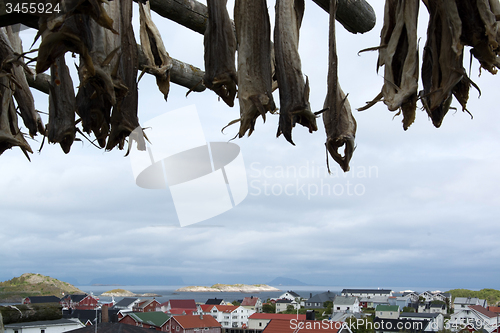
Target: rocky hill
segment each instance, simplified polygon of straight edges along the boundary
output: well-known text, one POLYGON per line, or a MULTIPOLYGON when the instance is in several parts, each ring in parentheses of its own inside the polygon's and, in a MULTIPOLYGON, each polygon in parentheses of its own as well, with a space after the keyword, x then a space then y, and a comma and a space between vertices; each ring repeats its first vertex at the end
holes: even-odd
POLYGON ((70 284, 50 277, 39 274, 26 273, 18 277, 16 277, 8 281, 0 282, 0 302, 20 302, 24 297, 31 296, 47 296, 51 295, 61 297, 63 293, 65 294, 84 294, 84 292, 70 284))
POLYGON ((280 291, 279 289, 263 284, 252 285, 238 284, 231 285, 223 284, 215 284, 210 287, 202 286, 190 286, 182 288, 175 290, 181 292, 235 292, 254 293, 272 291, 280 291))

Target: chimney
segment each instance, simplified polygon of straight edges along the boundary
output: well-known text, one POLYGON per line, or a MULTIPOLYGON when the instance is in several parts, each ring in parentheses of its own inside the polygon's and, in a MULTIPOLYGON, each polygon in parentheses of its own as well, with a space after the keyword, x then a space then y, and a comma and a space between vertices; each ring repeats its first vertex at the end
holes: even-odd
POLYGON ((310 298, 312 298, 312 293, 310 293, 310 298))
POLYGON ((306 315, 306 320, 315 320, 315 314, 314 310, 307 310, 306 315))
POLYGON ((102 315, 101 321, 102 323, 106 323, 109 322, 109 318, 108 307, 107 305, 103 305, 101 309, 101 317, 102 315))

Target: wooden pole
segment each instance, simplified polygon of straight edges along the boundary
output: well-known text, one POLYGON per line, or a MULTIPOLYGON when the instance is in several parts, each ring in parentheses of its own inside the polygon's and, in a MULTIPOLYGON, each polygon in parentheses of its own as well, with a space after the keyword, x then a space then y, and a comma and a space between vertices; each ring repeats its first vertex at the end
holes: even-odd
MULTIPOLYGON (((176 59, 172 58, 172 66, 170 74, 171 76, 171 82, 193 90, 193 91, 198 92, 204 91, 206 88, 201 82, 204 75, 204 71, 192 65, 188 64, 176 59)), ((31 87, 47 94, 49 93, 50 79, 49 75, 43 73, 36 75, 36 79, 32 75, 27 75, 28 84, 31 87)), ((139 59, 139 69, 143 71, 146 61, 140 45, 138 45, 139 59)))
MULTIPOLYGON (((343 25, 345 29, 352 33, 364 33, 370 31, 376 25, 376 18, 375 11, 367 1, 363 0, 338 0, 336 17, 337 21, 343 25)), ((329 14, 330 4, 330 0, 312 0, 329 14)))
MULTIPOLYGON (((206 6, 195 0, 150 0, 151 9, 161 16, 165 17, 199 33, 204 34, 208 17, 208 11, 206 6)), ((366 0, 338 0, 337 20, 351 33, 364 33, 371 30, 375 26, 376 18, 375 12, 366 0)), ((312 0, 327 12, 329 13, 329 0, 312 0)))
POLYGON ((0 333, 4 333, 4 327, 2 314, 0 312, 0 333))

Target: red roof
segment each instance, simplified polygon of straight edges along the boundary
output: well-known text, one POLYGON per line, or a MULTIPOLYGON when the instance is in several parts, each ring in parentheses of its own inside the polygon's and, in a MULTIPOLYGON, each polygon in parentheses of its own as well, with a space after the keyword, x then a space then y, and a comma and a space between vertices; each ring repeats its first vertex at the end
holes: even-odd
POLYGON ((290 320, 294 319, 303 320, 307 319, 305 314, 300 314, 299 313, 298 318, 296 314, 292 314, 272 313, 255 313, 250 316, 249 315, 249 319, 265 319, 263 320, 280 319, 290 320))
POLYGON ((219 312, 223 312, 230 313, 237 309, 240 306, 224 305, 217 305, 215 306, 219 312))
POLYGON ((272 319, 265 328, 262 333, 273 333, 277 332, 284 333, 306 333, 304 332, 313 333, 322 333, 326 332, 333 333, 337 333, 342 326, 343 322, 335 322, 323 320, 324 321, 314 320, 299 320, 293 319, 289 320, 277 319, 272 319))
POLYGON ((215 305, 203 304, 201 305, 200 306, 203 312, 210 312, 215 305))
POLYGON ((245 297, 242 302, 241 305, 242 306, 255 306, 259 298, 255 297, 245 297))
POLYGON ((497 316, 497 314, 479 305, 469 305, 469 309, 470 308, 490 318, 493 318, 497 316))
POLYGON ((222 327, 220 323, 215 320, 212 316, 208 315, 203 316, 195 315, 188 315, 184 316, 175 316, 170 319, 177 321, 182 328, 187 329, 201 328, 210 327, 222 327))
POLYGON ((196 310, 197 308, 196 303, 194 299, 190 299, 186 300, 170 300, 170 307, 173 308, 177 308, 192 309, 196 310))

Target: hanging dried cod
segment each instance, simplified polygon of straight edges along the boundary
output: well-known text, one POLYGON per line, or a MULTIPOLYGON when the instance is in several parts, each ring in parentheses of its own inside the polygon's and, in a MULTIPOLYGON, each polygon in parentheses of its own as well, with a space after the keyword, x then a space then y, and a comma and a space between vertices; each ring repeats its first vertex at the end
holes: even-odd
POLYGON ((26 157, 30 160, 28 153, 33 153, 31 148, 24 138, 24 134, 20 130, 18 126, 18 119, 13 100, 13 92, 10 88, 12 83, 7 76, 3 75, 5 73, 0 73, 0 97, 1 101, 0 108, 0 153, 1 155, 4 151, 13 147, 18 147, 22 150, 26 157))
MULTIPOLYGON (((140 127, 137 114, 138 110, 138 92, 137 85, 138 59, 137 44, 134 35, 132 24, 132 0, 121 0, 119 4, 120 12, 120 22, 119 29, 121 40, 121 52, 116 74, 117 79, 121 81, 120 85, 124 88, 115 89, 116 95, 116 103, 113 108, 111 118, 111 129, 106 147, 107 151, 117 146, 122 150, 126 139, 136 128, 140 127)), ((138 149, 145 150, 145 146, 144 137, 135 138, 138 143, 138 149)))
POLYGON ((500 30, 497 21, 500 17, 500 2, 496 0, 476 0, 474 1, 456 0, 457 8, 462 24, 462 29, 461 40, 464 44, 472 47, 471 53, 480 63, 482 68, 487 69, 491 74, 496 74, 497 70, 500 66, 499 53, 500 55, 500 30))
POLYGON ((49 95, 49 123, 47 124, 48 140, 51 143, 59 143, 62 149, 66 154, 69 153, 71 146, 74 142, 76 129, 75 122, 76 100, 72 80, 63 55, 56 59, 55 63, 51 67, 51 79, 49 95))
POLYGON ((235 60, 236 42, 232 25, 227 10, 227 0, 207 0, 208 14, 208 21, 204 37, 204 46, 205 74, 203 78, 203 82, 206 87, 212 90, 223 99, 225 103, 231 107, 234 105, 234 100, 236 93, 237 78, 235 66, 235 60))
POLYGON ((19 36, 19 30, 14 31, 12 26, 7 26, 5 30, 11 45, 14 52, 11 56, 13 60, 11 72, 16 84, 13 88, 14 90, 14 97, 25 126, 29 129, 29 133, 32 138, 39 132, 44 135, 45 129, 40 116, 35 108, 34 100, 25 75, 33 75, 30 69, 25 64, 23 60, 19 56, 23 53, 22 42, 19 36))
POLYGON ((238 44, 238 96, 240 107, 240 123, 239 138, 243 137, 248 130, 249 137, 254 130, 256 120, 260 115, 265 122, 265 115, 267 111, 273 112, 276 108, 272 94, 271 44, 270 37, 270 25, 267 7, 266 0, 236 0, 234 11, 235 22, 238 44))
MULTIPOLYGON (((13 98, 15 90, 22 89, 22 85, 18 82, 14 68, 20 64, 15 56, 6 32, 5 28, 0 28, 0 117, 0 154, 13 147, 20 147, 24 154, 29 160, 28 152, 32 153, 31 148, 25 139, 23 134, 18 127, 18 119, 13 98)), ((30 119, 32 124, 36 124, 36 119, 30 119)))
POLYGON ((422 102, 435 127, 439 127, 451 104, 453 93, 457 97, 464 108, 467 101, 470 82, 465 73, 463 66, 463 45, 460 39, 462 31, 462 23, 457 8, 455 0, 430 0, 424 2, 430 14, 426 44, 424 48, 422 68, 423 95, 422 102))
POLYGON ((390 111, 401 110, 403 115, 403 127, 406 131, 410 125, 414 122, 415 116, 417 97, 419 60, 418 53, 417 30, 417 25, 419 5, 420 0, 386 0, 384 16, 384 22, 381 33, 381 43, 379 47, 370 50, 379 49, 379 55, 377 65, 377 69, 384 65, 384 84, 381 93, 364 107, 357 109, 360 111, 366 110, 377 102, 381 100, 385 103, 390 111))
POLYGON ((330 0, 330 6, 329 41, 329 55, 328 84, 328 90, 324 105, 323 120, 327 137, 325 145, 332 158, 340 165, 344 172, 350 171, 349 164, 355 148, 355 136, 357 125, 355 120, 351 112, 351 108, 346 96, 339 85, 338 78, 338 64, 336 48, 335 21, 337 6, 337 0, 330 0), (341 156, 338 150, 345 145, 344 156, 341 156))
POLYGON ((167 100, 170 84, 170 70, 172 67, 172 60, 165 48, 159 31, 151 18, 150 7, 150 3, 148 2, 144 4, 139 3, 140 23, 140 37, 142 49, 146 57, 147 64, 145 66, 145 70, 156 77, 157 84, 160 90, 164 95, 164 99, 167 100))
MULTIPOLYGON (((82 123, 83 131, 89 133, 93 132, 100 147, 104 149, 110 131, 111 113, 112 108, 116 103, 116 95, 115 88, 120 89, 121 84, 116 78, 116 73, 118 68, 121 37, 113 32, 115 29, 111 30, 103 27, 92 20, 88 23, 93 37, 92 49, 90 51, 94 68, 94 76, 89 70, 84 60, 80 61, 79 71, 80 85, 76 98, 77 108, 77 112, 81 119, 82 123)), ((114 26, 119 30, 120 22, 120 4, 117 0, 103 6, 106 11, 108 16, 113 18, 114 26)))
POLYGON ((283 134, 287 141, 293 144, 292 135, 292 128, 298 123, 308 128, 311 133, 317 130, 316 117, 310 110, 309 97, 309 82, 307 78, 304 84, 304 79, 301 69, 301 60, 298 52, 299 36, 299 32, 304 12, 304 0, 277 0, 275 8, 276 14, 274 34, 274 46, 276 62, 276 75, 279 89, 280 103, 280 115, 277 136, 283 134))

